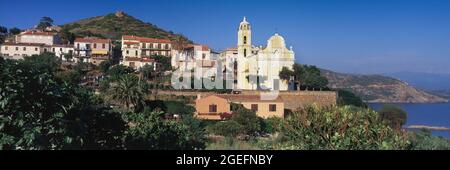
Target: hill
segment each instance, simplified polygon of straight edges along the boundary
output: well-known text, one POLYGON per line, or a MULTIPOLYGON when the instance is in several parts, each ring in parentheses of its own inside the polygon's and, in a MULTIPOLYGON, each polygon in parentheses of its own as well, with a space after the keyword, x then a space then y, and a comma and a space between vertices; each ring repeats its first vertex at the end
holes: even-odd
POLYGON ((402 81, 397 79, 385 76, 377 75, 361 75, 349 74, 337 73, 332 71, 326 70, 321 70, 323 75, 327 77, 329 81, 329 86, 333 88, 350 90, 351 91, 362 97, 365 101, 373 103, 425 103, 448 102, 448 100, 444 98, 424 91, 413 87, 402 81))
POLYGON ((157 38, 174 40, 177 36, 181 36, 187 40, 187 41, 192 42, 182 35, 176 34, 171 31, 167 31, 157 27, 157 26, 150 23, 146 23, 127 14, 123 12, 118 12, 114 13, 111 13, 103 16, 99 16, 80 20, 75 22, 65 24, 60 26, 64 29, 67 29, 68 31, 73 33, 77 36, 83 37, 86 36, 94 36, 106 38, 117 39, 115 40, 121 39, 121 35, 133 35, 153 38, 157 38))
POLYGON ((389 73, 383 74, 392 77, 394 77, 406 82, 411 85, 415 87, 429 91, 439 91, 450 90, 450 74, 432 73, 410 72, 398 72, 394 73, 389 73))

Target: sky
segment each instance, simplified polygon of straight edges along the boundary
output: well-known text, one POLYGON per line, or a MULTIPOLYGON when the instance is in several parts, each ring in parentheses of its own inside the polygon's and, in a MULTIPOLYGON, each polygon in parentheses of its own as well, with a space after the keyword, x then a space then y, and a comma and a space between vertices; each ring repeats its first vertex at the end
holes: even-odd
POLYGON ((42 16, 48 16, 54 19, 55 24, 62 24, 90 17, 103 15, 117 11, 123 11, 143 21, 152 23, 161 28, 185 35, 196 43, 205 44, 218 51, 237 45, 237 27, 245 15, 252 26, 253 43, 257 46, 266 45, 267 41, 273 34, 278 33, 285 38, 287 46, 293 46, 297 63, 314 65, 340 72, 366 74, 374 74, 404 72, 446 73, 450 74, 450 0, 157 0, 74 0, 70 1, 60 0, 19 0, 13 1, 0 0, 0 25, 8 27, 30 28, 36 24, 42 16))

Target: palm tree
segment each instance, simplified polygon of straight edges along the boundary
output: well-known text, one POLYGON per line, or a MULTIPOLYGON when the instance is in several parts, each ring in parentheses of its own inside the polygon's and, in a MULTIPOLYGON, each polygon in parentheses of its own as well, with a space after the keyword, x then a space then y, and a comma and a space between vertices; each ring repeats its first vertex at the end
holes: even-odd
POLYGON ((148 80, 152 78, 153 76, 154 71, 154 67, 151 65, 145 64, 147 65, 145 65, 139 69, 139 71, 141 75, 144 78, 142 79, 148 80))
POLYGON ((110 92, 112 99, 116 100, 125 105, 128 110, 131 106, 135 107, 139 105, 144 103, 145 89, 141 83, 140 82, 137 76, 131 74, 127 74, 120 77, 116 83, 112 84, 111 90, 110 92))

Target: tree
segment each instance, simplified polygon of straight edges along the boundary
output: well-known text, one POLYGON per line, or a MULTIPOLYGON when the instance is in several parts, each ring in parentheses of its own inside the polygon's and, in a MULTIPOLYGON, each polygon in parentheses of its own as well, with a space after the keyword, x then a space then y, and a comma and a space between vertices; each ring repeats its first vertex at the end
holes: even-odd
POLYGON ((400 130, 403 125, 406 124, 407 119, 407 115, 406 111, 405 111, 399 107, 395 106, 396 105, 386 104, 388 105, 383 105, 381 109, 377 112, 380 114, 380 118, 383 120, 387 121, 393 129, 400 130))
POLYGON ((129 74, 134 72, 134 70, 133 68, 122 65, 117 65, 110 67, 111 68, 107 71, 107 75, 113 80, 116 80, 123 75, 129 74))
POLYGON ((337 104, 340 106, 351 105, 359 107, 366 108, 368 107, 366 103, 358 96, 351 92, 347 90, 343 90, 341 89, 337 91, 338 95, 337 104))
POLYGON ((5 39, 8 32, 7 28, 3 26, 0 26, 0 43, 3 43, 5 39))
POLYGON ((143 84, 139 82, 138 78, 134 75, 130 74, 126 75, 124 75, 119 78, 117 82, 112 84, 111 86, 110 95, 111 93, 111 98, 118 101, 126 106, 126 108, 130 108, 131 106, 135 107, 135 109, 140 106, 143 105, 146 92, 147 91, 143 88, 143 84))
POLYGON ((160 64, 161 64, 161 68, 158 70, 163 71, 167 71, 172 69, 171 60, 171 58, 166 56, 158 55, 154 55, 150 57, 153 59, 160 64))
POLYGON ((144 111, 136 113, 132 112, 125 115, 127 121, 130 125, 130 128, 125 132, 124 141, 125 149, 133 150, 136 149, 143 150, 141 149, 152 150, 170 150, 193 149, 203 149, 205 146, 205 135, 202 129, 198 128, 199 122, 196 120, 191 119, 187 121, 180 122, 176 121, 167 121, 163 120, 164 112, 158 112, 150 111, 150 109, 144 109, 144 111), (192 132, 192 130, 196 130, 196 132, 192 132), (193 122, 187 123, 190 121, 195 121, 193 122))
POLYGON ((292 76, 294 76, 294 72, 286 67, 283 67, 279 74, 279 76, 281 80, 290 81, 292 76))
POLYGON ((369 150, 392 149, 407 149, 410 144, 405 132, 399 131, 395 131, 389 127, 389 125, 379 119, 378 113, 370 109, 365 109, 352 106, 346 106, 340 107, 336 106, 325 108, 320 108, 313 105, 294 113, 282 122, 280 132, 282 137, 278 143, 274 145, 268 145, 267 147, 273 149, 290 149, 323 150, 369 150))
POLYGON ((315 66, 301 65, 296 63, 293 65, 293 69, 292 71, 287 68, 283 68, 280 72, 280 78, 283 80, 290 80, 291 77, 294 77, 294 82, 297 86, 297 88, 299 91, 302 87, 306 89, 306 90, 311 89, 313 90, 320 89, 318 90, 327 89, 328 82, 327 78, 321 75, 321 71, 315 66))
POLYGON ((112 66, 112 62, 109 60, 105 60, 107 61, 102 61, 99 65, 100 70, 104 73, 107 74, 109 70, 112 66))
POLYGON ((11 35, 15 35, 20 34, 21 30, 19 28, 15 27, 14 28, 10 28, 9 31, 9 32, 11 35))
POLYGON ((60 35, 62 42, 62 43, 67 44, 73 44, 76 37, 74 33, 70 32, 67 28, 65 28, 61 30, 60 35))
POLYGON ((145 65, 139 69, 139 71, 142 76, 145 80, 148 80, 152 78, 153 74, 155 71, 154 72, 154 67, 151 65, 145 64, 147 65, 145 65))
POLYGON ((46 29, 48 27, 52 26, 54 21, 53 20, 52 18, 45 16, 41 18, 36 28, 42 30, 42 31, 46 29))
POLYGON ((232 104, 232 112, 233 112, 232 116, 230 120, 234 121, 242 125, 241 131, 241 134, 252 136, 256 136, 260 133, 261 129, 260 119, 259 118, 254 111, 250 110, 246 108, 242 105, 236 104, 232 104))

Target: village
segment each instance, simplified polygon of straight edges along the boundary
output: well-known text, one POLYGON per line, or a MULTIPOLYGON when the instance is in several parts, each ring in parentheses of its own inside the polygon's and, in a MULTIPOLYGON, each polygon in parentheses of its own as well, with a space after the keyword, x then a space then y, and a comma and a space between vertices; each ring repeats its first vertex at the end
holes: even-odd
MULTIPOLYGON (((284 118, 286 114, 308 105, 316 104, 322 107, 337 105, 337 94, 333 91, 323 91, 319 90, 313 91, 301 90, 296 84, 293 76, 286 78, 280 78, 280 72, 284 69, 293 70, 295 56, 292 47, 287 48, 283 37, 276 33, 267 40, 267 44, 258 46, 252 44, 252 27, 245 17, 238 25, 237 40, 236 46, 228 48, 220 52, 213 51, 209 46, 204 44, 184 43, 177 42, 166 39, 162 39, 132 35, 123 35, 120 40, 109 39, 94 37, 77 37, 72 44, 68 43, 64 44, 58 34, 59 28, 55 26, 49 27, 44 30, 32 29, 22 31, 12 39, 5 41, 0 47, 0 52, 3 57, 16 60, 45 53, 53 53, 63 64, 72 65, 79 63, 87 63, 97 66, 107 62, 125 66, 138 72, 145 67, 162 74, 158 76, 172 75, 172 82, 165 82, 166 87, 172 85, 168 90, 160 91, 160 94, 195 97, 195 117, 208 120, 224 120, 227 114, 232 114, 231 104, 240 104, 256 113, 259 117, 266 118, 275 117, 284 118), (276 95, 270 99, 264 99, 263 94, 276 91, 276 95), (159 62, 154 56, 165 58, 166 63, 159 62), (176 86, 181 76, 186 83, 176 86), (193 83, 198 84, 196 80, 201 80, 199 86, 191 87, 193 83), (208 79, 210 84, 214 84, 210 88, 206 88, 207 84, 208 79), (113 49, 120 45, 120 50, 113 49), (219 94, 216 90, 222 90, 219 94), (202 91, 197 89, 206 89, 202 91)), ((83 78, 82 83, 98 88, 100 80, 105 75, 98 73, 83 78)))

